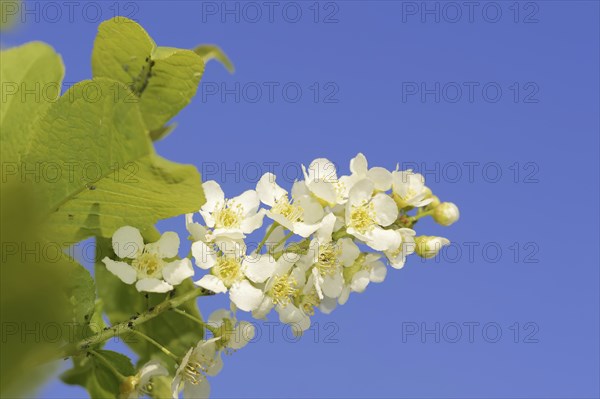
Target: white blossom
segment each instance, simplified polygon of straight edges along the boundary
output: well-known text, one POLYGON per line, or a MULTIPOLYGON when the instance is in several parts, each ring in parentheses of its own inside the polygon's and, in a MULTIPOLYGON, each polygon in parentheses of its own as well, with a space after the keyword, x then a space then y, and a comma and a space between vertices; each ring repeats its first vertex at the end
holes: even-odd
POLYGON ((270 173, 265 173, 258 182, 256 190, 261 202, 270 207, 266 212, 267 216, 285 228, 303 237, 308 237, 318 229, 320 221, 324 214, 322 206, 314 199, 306 194, 302 183, 295 184, 292 193, 292 199, 290 200, 288 193, 276 183, 276 177, 270 173))
POLYGON ((394 199, 398 204, 398 206, 402 208, 410 206, 415 207, 422 207, 428 204, 433 200, 429 197, 430 191, 425 185, 424 177, 420 174, 408 170, 406 171, 396 171, 392 172, 392 187, 394 199))
POLYGON ((138 291, 157 292, 167 292, 172 290, 174 286, 179 284, 195 274, 190 259, 174 259, 178 253, 180 243, 179 236, 173 232, 164 232, 157 242, 144 244, 142 236, 139 230, 130 226, 123 226, 113 234, 112 241, 113 249, 117 257, 127 261, 116 261, 106 257, 102 261, 110 272, 127 284, 135 284, 138 291))
POLYGON ((386 194, 382 193, 375 193, 375 185, 370 179, 363 179, 355 184, 350 191, 348 200, 345 210, 345 220, 348 233, 363 241, 372 248, 379 251, 390 250, 398 245, 398 236, 391 230, 384 228, 395 222, 398 216, 398 209, 396 204, 392 198, 386 194))
POLYGON ((226 242, 221 244, 217 253, 214 246, 198 241, 192 244, 192 254, 197 264, 200 268, 211 271, 193 284, 218 293, 224 293, 228 291, 231 301, 240 309, 246 311, 254 311, 261 303, 265 294, 259 289, 251 283, 262 283, 268 279, 275 267, 275 261, 270 254, 245 254, 246 248, 241 242, 226 242))
POLYGON ((171 387, 173 399, 178 399, 180 390, 183 389, 183 399, 202 398, 208 398, 210 393, 210 386, 207 380, 207 376, 215 376, 221 371, 223 364, 220 354, 217 350, 217 341, 221 338, 215 338, 207 340, 202 340, 196 346, 189 349, 176 371, 171 387))
POLYGON ((226 237, 234 239, 244 238, 246 234, 249 234, 262 226, 264 213, 258 210, 260 203, 257 193, 253 190, 248 190, 236 197, 231 199, 226 199, 224 193, 219 184, 214 181, 206 181, 203 185, 206 201, 199 211, 203 218, 208 228, 213 230, 208 234, 214 237, 226 237))

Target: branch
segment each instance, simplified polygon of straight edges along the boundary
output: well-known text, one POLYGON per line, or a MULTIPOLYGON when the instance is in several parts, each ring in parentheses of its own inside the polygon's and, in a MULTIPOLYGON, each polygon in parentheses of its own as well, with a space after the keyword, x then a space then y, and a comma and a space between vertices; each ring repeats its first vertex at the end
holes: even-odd
POLYGON ((161 303, 136 317, 135 316, 130 319, 114 325, 92 336, 73 344, 67 345, 61 349, 57 358, 61 358, 74 356, 83 352, 90 348, 113 337, 118 336, 124 333, 129 332, 135 327, 158 316, 165 311, 176 308, 190 300, 202 296, 214 295, 213 292, 200 288, 198 288, 173 298, 167 299, 161 303))

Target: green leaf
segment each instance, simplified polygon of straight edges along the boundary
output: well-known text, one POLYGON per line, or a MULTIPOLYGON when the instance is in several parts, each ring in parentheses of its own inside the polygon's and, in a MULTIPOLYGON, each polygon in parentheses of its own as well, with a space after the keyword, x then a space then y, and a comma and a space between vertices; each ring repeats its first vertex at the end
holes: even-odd
POLYGON ((70 257, 58 246, 45 240, 39 236, 41 228, 35 215, 41 205, 40 200, 28 187, 2 182, 0 186, 2 266, 0 270, 0 323, 3 327, 3 341, 0 353, 0 391, 3 397, 20 397, 35 387, 47 373, 37 371, 32 367, 53 358, 65 342, 76 340, 86 319, 86 315, 91 314, 95 293, 93 281, 88 271, 70 257), (23 327, 31 332, 27 335, 22 335, 23 327))
POLYGON ((205 64, 214 59, 218 61, 231 73, 235 73, 235 68, 232 62, 219 46, 207 44, 197 46, 194 50, 194 52, 201 57, 205 64))
MULTIPOLYGON (((106 269, 105 265, 100 260, 105 256, 115 259, 110 240, 98 238, 96 243, 97 259, 95 272, 98 288, 98 293, 104 302, 106 314, 112 324, 124 321, 138 313, 146 312, 149 307, 155 306, 165 299, 166 294, 154 294, 150 293, 147 300, 145 294, 137 291, 134 286, 125 284, 106 269)), ((135 328, 157 341, 178 356, 183 357, 189 348, 196 344, 203 336, 202 326, 188 318, 177 313, 167 311, 135 328)), ((174 367, 174 360, 165 355, 154 346, 133 333, 122 337, 124 342, 128 345, 140 356, 138 364, 143 364, 152 358, 160 358, 167 366, 174 367)), ((195 300, 191 300, 178 308, 200 319, 200 315, 195 300)), ((179 295, 194 289, 193 283, 189 279, 176 287, 175 294, 179 295)))
POLYGON ((134 21, 124 17, 116 17, 100 24, 94 44, 92 56, 92 71, 94 77, 108 77, 127 85, 140 86, 146 80, 150 61, 149 57, 156 46, 154 42, 142 27, 134 21))
POLYGON ((89 393, 91 398, 117 398, 119 395, 121 382, 113 370, 113 369, 124 376, 131 376, 135 374, 135 370, 129 358, 119 353, 106 350, 96 350, 95 352, 102 358, 92 354, 79 356, 73 359, 73 368, 68 370, 61 375, 61 380, 67 384, 72 385, 78 385, 84 387, 89 393))
POLYGON ((21 46, 0 51, 0 82, 2 107, 0 107, 0 155, 4 163, 18 161, 29 140, 29 127, 38 115, 42 114, 59 96, 61 83, 64 73, 64 68, 61 57, 48 45, 40 42, 32 42, 21 46))
POLYGON ((182 109, 189 104, 196 92, 204 70, 204 64, 199 56, 190 50, 184 50, 162 47, 157 47, 151 56, 152 67, 145 90, 140 95, 140 108, 145 121, 150 130, 159 129, 182 109))
POLYGON ((156 155, 139 112, 137 103, 130 101, 131 92, 119 82, 104 78, 97 78, 91 81, 81 82, 74 86, 55 103, 33 128, 29 149, 24 158, 24 168, 44 170, 44 165, 54 165, 60 173, 49 175, 37 182, 36 187, 42 199, 42 213, 47 215, 48 227, 47 235, 60 243, 72 243, 94 235, 110 237, 115 230, 125 225, 132 225, 142 229, 152 226, 159 220, 198 210, 203 201, 200 175, 194 166, 173 163, 156 155))
POLYGON ((117 80, 126 85, 140 98, 140 108, 144 121, 150 131, 159 130, 172 118, 191 101, 197 90, 204 68, 202 58, 190 50, 178 49, 166 47, 158 47, 140 25, 124 17, 116 17, 101 24, 95 42, 92 57, 93 77, 106 77, 117 80))

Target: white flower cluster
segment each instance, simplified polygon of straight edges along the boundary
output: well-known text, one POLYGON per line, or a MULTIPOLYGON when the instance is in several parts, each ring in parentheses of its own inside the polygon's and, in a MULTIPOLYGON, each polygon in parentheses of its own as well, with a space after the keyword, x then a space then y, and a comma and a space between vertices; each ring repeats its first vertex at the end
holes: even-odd
MULTIPOLYGON (((295 182, 290 193, 278 185, 274 174, 266 173, 257 184, 255 190, 249 190, 234 198, 227 199, 218 183, 209 180, 202 185, 207 200, 199 211, 204 223, 195 222, 193 213, 186 215, 186 226, 192 241, 191 254, 197 266, 207 272, 194 284, 216 293, 228 293, 233 308, 252 313, 254 318, 263 319, 274 309, 283 323, 289 324, 298 335, 310 327, 310 318, 317 308, 328 314, 338 305, 345 304, 352 292, 361 293, 372 282, 378 283, 384 281, 387 271, 386 263, 397 269, 402 268, 408 255, 415 253, 425 258, 434 257, 449 241, 443 237, 417 236, 413 228, 420 218, 431 215, 438 224, 446 226, 458 221, 459 210, 453 203, 441 203, 426 186, 422 175, 408 171, 390 171, 380 167, 369 168, 365 155, 359 154, 350 161, 350 175, 339 176, 333 163, 325 159, 318 159, 302 170, 305 180, 295 182), (247 236, 262 227, 265 217, 271 221, 262 241, 254 246, 247 242, 247 236)), ((113 248, 120 261, 104 258, 107 268, 125 283, 136 284, 138 291, 165 292, 195 274, 189 259, 176 260, 179 239, 175 233, 165 233, 158 242, 144 245, 138 230, 132 227, 123 227, 113 235, 113 248)), ((206 375, 213 375, 222 368, 219 353, 227 339, 222 336, 201 342, 187 353, 178 370, 173 385, 174 398, 183 386, 184 398, 206 393, 209 385, 201 383, 206 375)))
POLYGON ((416 252, 425 257, 433 256, 450 241, 440 237, 417 237, 412 227, 419 218, 430 215, 442 225, 450 225, 459 218, 458 208, 453 204, 440 202, 425 185, 423 177, 411 171, 391 171, 378 167, 369 168, 365 156, 359 153, 350 163, 350 176, 339 176, 333 163, 325 159, 317 159, 303 169, 305 180, 295 182, 290 193, 278 185, 273 174, 265 173, 254 190, 249 190, 232 199, 226 199, 220 186, 214 180, 203 184, 207 201, 200 211, 204 224, 193 222, 193 215, 187 215, 186 224, 193 241, 192 254, 197 266, 208 271, 196 284, 215 293, 229 292, 230 301, 239 309, 251 312, 255 318, 262 319, 274 308, 282 322, 291 324, 298 332, 308 329, 316 307, 328 314, 338 304, 345 304, 351 292, 363 292, 369 283, 383 281, 387 271, 384 260, 397 269, 403 266, 407 255, 416 252), (245 237, 262 226, 264 217, 272 220, 263 242, 251 251, 245 237), (299 236, 297 240, 286 246, 291 236, 299 236), (408 214, 417 207, 414 217, 408 214))

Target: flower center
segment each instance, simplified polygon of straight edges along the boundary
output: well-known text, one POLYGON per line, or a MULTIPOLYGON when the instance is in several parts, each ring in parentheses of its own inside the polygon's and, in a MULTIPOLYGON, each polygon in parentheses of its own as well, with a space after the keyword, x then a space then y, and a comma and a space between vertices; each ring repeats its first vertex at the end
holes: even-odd
POLYGON ((300 307, 304 312, 306 314, 310 316, 314 315, 315 311, 314 309, 320 304, 320 301, 316 289, 313 288, 308 294, 303 295, 300 303, 300 307))
POLYGON ((296 280, 288 275, 284 275, 280 276, 277 276, 276 279, 269 292, 270 295, 273 299, 274 303, 280 305, 285 306, 291 301, 291 297, 296 293, 296 288, 297 284, 296 280))
POLYGON ((223 205, 214 212, 213 211, 213 216, 215 220, 215 226, 218 228, 239 228, 243 219, 243 209, 240 204, 236 204, 231 207, 225 202, 223 205))
POLYGON ((218 347, 227 351, 230 343, 233 339, 239 339, 236 335, 236 331, 232 320, 228 318, 223 318, 222 323, 217 329, 215 336, 222 338, 216 343, 218 347))
POLYGON ((153 391, 153 384, 150 382, 149 382, 143 386, 139 386, 137 390, 141 393, 147 396, 151 396, 151 395, 153 391))
POLYGON ((144 251, 138 258, 132 261, 132 266, 138 270, 144 277, 155 277, 162 269, 164 265, 164 262, 158 255, 144 251))
POLYGON ((217 264, 213 268, 213 274, 219 278, 225 285, 226 287, 230 288, 234 283, 238 281, 243 277, 241 271, 241 265, 235 257, 227 257, 221 256, 218 260, 217 264))
POLYGON ((338 269, 339 262, 340 248, 333 243, 329 243, 319 246, 319 252, 317 261, 315 265, 322 276, 329 275, 333 275, 338 269))
POLYGON ((183 371, 183 376, 186 380, 195 385, 199 384, 202 380, 204 376, 201 371, 205 371, 202 365, 198 362, 190 361, 185 367, 183 371))
POLYGON ((365 202, 360 205, 353 205, 350 214, 350 221, 349 225, 362 234, 363 234, 372 229, 375 222, 375 215, 374 204, 370 202, 365 202))
POLYGON ((275 205, 272 207, 271 211, 275 213, 283 215, 287 219, 293 222, 303 222, 303 215, 304 211, 302 207, 292 204, 289 200, 286 194, 276 201, 275 205))

